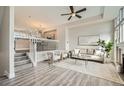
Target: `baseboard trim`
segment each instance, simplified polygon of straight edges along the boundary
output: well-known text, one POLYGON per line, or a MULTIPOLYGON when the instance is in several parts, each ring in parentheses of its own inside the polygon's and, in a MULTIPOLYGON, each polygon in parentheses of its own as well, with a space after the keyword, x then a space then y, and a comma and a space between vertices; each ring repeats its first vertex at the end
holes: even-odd
POLYGON ((15 77, 15 73, 9 73, 6 69, 4 72, 4 76, 7 76, 9 78, 7 79, 11 79, 15 77))

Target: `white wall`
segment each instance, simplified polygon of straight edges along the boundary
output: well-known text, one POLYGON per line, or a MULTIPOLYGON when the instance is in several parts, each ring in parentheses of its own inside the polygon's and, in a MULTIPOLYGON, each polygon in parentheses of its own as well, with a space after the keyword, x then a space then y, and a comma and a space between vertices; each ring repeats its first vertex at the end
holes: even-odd
POLYGON ((69 50, 79 47, 86 47, 84 48, 88 47, 92 47, 90 46, 79 46, 78 43, 78 36, 83 35, 100 35, 100 38, 107 41, 110 40, 114 39, 113 38, 113 22, 111 21, 107 21, 109 22, 104 22, 92 24, 88 25, 82 26, 71 28, 70 28, 68 33, 69 41, 69 50))
POLYGON ((63 25, 60 26, 58 26, 57 29, 58 33, 57 31, 57 38, 59 41, 58 45, 58 49, 63 50, 67 49, 65 48, 66 46, 65 41, 66 43, 66 39, 65 26, 63 25))
POLYGON ((29 40, 27 40, 17 39, 16 42, 16 50, 25 49, 29 49, 30 48, 30 44, 29 40))
POLYGON ((15 76, 14 71, 14 32, 13 34, 14 28, 14 7, 10 7, 4 6, 3 9, 3 14, 1 26, 0 33, 0 76, 4 75, 4 74, 8 76, 8 78, 13 78, 15 76))

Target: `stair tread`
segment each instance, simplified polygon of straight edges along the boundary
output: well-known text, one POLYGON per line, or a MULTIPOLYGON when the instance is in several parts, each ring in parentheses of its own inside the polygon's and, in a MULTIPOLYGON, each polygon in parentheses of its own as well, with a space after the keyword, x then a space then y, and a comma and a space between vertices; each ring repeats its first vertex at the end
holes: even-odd
POLYGON ((15 62, 19 61, 23 61, 24 60, 29 59, 28 56, 16 56, 14 59, 15 62))
POLYGON ((20 56, 14 56, 17 57, 27 57, 27 55, 22 55, 20 56))
POLYGON ((15 61, 15 63, 18 63, 26 61, 30 61, 30 59, 26 59, 19 61, 15 61))
POLYGON ((24 65, 32 63, 30 62, 26 62, 24 63, 15 63, 15 67, 21 66, 24 65))
POLYGON ((15 56, 15 58, 27 57, 29 56, 26 55, 22 55, 24 56, 15 56))
POLYGON ((20 56, 24 56, 25 55, 26 57, 26 53, 15 53, 14 57, 15 56, 16 57, 20 56))
POLYGON ((17 54, 23 54, 27 52, 21 52, 19 53, 14 53, 17 54))
POLYGON ((26 54, 26 52, 22 53, 14 53, 17 54, 26 54))
POLYGON ((15 61, 15 64, 17 62, 21 62, 31 60, 28 58, 26 59, 24 59, 19 61, 15 61))

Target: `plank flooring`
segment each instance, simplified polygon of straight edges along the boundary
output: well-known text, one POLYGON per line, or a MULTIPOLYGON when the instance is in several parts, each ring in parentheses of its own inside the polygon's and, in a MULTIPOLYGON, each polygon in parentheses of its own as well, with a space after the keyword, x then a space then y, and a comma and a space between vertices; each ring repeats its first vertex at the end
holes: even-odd
POLYGON ((117 83, 106 80, 92 76, 85 74, 80 73, 75 71, 70 70, 57 67, 51 65, 50 68, 46 62, 40 62, 37 67, 32 67, 27 69, 21 70, 23 71, 16 72, 16 77, 14 79, 10 79, 10 80, 5 77, 1 77, 0 80, 0 86, 122 86, 122 85, 117 83))

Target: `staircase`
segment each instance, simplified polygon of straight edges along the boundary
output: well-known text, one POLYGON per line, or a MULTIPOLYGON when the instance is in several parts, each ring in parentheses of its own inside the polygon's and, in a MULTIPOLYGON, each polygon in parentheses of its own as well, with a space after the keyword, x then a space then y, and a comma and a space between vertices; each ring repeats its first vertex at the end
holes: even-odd
POLYGON ((22 52, 20 53, 15 53, 14 59, 15 63, 15 72, 25 69, 32 67, 32 65, 31 61, 26 54, 26 52, 22 52))

